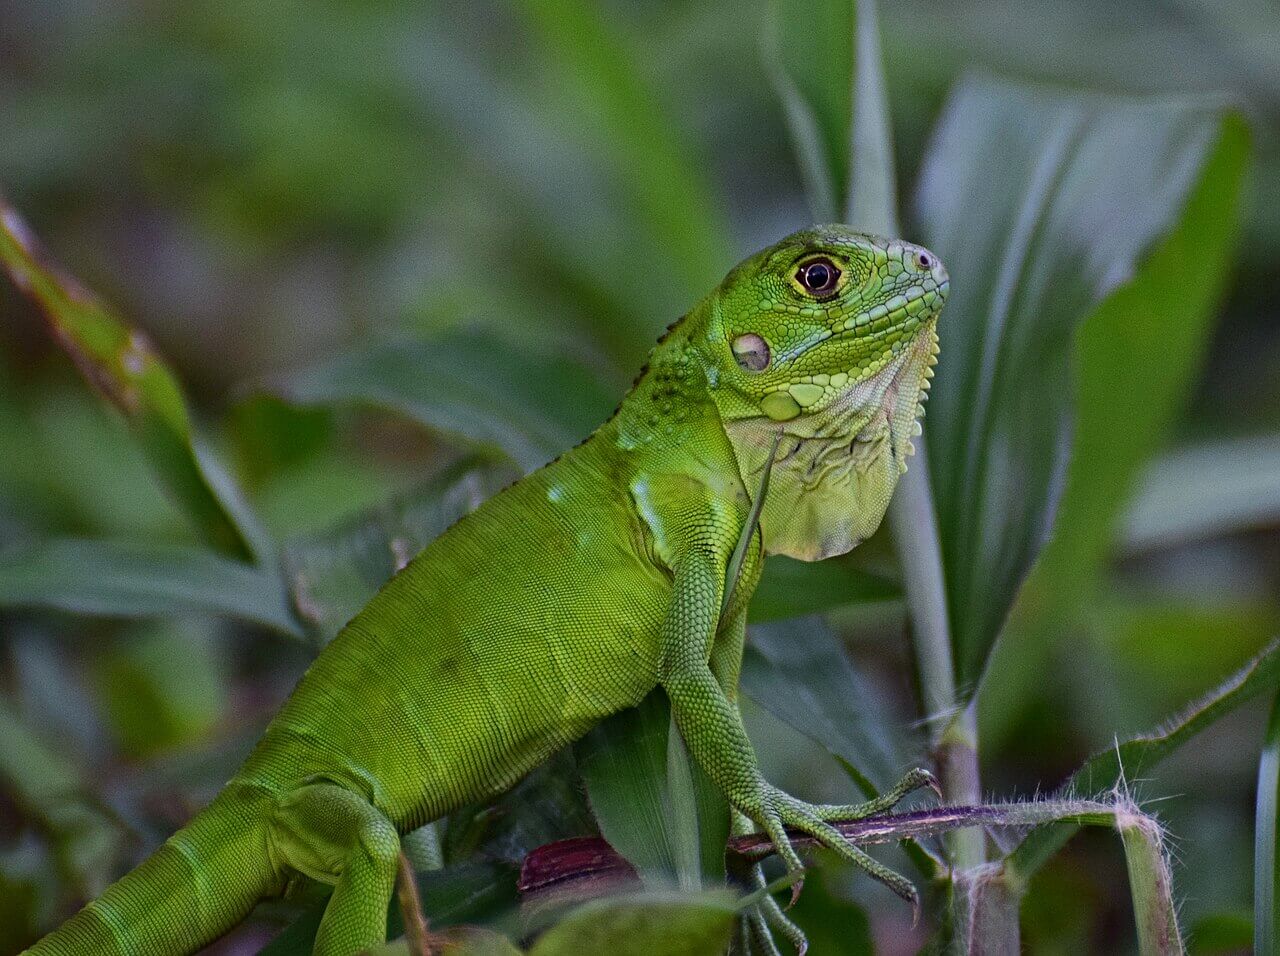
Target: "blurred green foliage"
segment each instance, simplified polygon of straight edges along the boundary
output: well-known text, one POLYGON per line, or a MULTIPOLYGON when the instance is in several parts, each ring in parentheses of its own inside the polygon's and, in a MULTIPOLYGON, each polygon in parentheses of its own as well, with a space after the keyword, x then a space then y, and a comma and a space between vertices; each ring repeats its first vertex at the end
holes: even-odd
MULTIPOLYGON (((48 246, 124 323, 68 334, 116 379, 140 367, 164 378, 162 397, 123 416, 94 399, 15 285, 0 285, 0 953, 15 951, 155 845, 224 781, 323 639, 401 559, 517 473, 570 446, 614 406, 655 337, 741 255, 840 206, 861 173, 850 161, 854 12, 850 4, 568 1, 461 5, 278 0, 177 5, 0 2, 0 187, 48 246), (130 360, 128 326, 155 343, 140 366, 130 360)), ((983 790, 1006 795, 1056 788, 1093 752, 1155 724, 1250 660, 1279 629, 1280 253, 1280 14, 1260 0, 902 3, 878 11, 906 234, 941 252, 955 283, 926 434, 940 525, 960 694, 976 698, 983 790), (1237 190, 1249 138, 1254 158, 1246 192, 1237 190)), ((902 576, 885 535, 845 559, 809 569, 778 561, 752 610, 757 621, 829 611, 827 624, 786 622, 756 631, 743 675, 749 725, 771 778, 809 797, 847 800, 854 786, 881 786, 920 754, 910 728, 923 717, 903 626, 902 576)), ((1127 783, 1153 804, 1177 841, 1176 889, 1193 952, 1237 951, 1251 903, 1253 790, 1264 715, 1248 708, 1212 726, 1161 766, 1132 767, 1127 783)), ((534 846, 594 829, 567 754, 492 807, 469 808, 442 827, 447 870, 419 875, 433 926, 483 922, 518 938, 513 869, 534 846)), ((1031 952, 1127 952, 1135 947, 1122 851, 1091 836, 1077 839, 1034 876, 1020 913, 1031 952)), ((940 926, 936 907, 921 928, 867 880, 824 864, 796 911, 819 952, 914 952, 940 926)), ((538 946, 567 953, 602 926, 670 931, 684 940, 730 931, 733 915, 719 901, 684 901, 679 919, 645 896, 561 922, 538 946)), ((250 952, 288 923, 272 952, 306 951, 306 899, 264 908, 221 951, 250 952)), ((654 801, 696 806, 699 795, 659 737, 654 801)), ((679 877, 687 845, 657 866, 679 877)), ((1269 656, 1248 686, 1266 694, 1269 656)))

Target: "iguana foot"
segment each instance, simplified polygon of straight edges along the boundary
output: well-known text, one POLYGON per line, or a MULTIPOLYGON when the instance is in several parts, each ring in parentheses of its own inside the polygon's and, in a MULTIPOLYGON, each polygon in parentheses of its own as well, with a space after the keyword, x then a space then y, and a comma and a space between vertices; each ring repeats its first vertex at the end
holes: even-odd
POLYGON ((873 799, 857 804, 833 805, 835 804, 815 805, 813 808, 821 819, 829 821, 844 820, 857 820, 890 810, 908 795, 922 788, 927 788, 933 791, 940 800, 944 797, 936 777, 928 769, 916 768, 907 773, 891 788, 873 799))
MULTIPOLYGON (((913 912, 918 913, 919 895, 911 882, 874 859, 838 831, 829 821, 858 819, 890 809, 910 793, 923 787, 938 790, 936 779, 928 771, 917 769, 909 773, 892 788, 879 797, 861 804, 839 805, 818 805, 806 803, 770 785, 765 785, 763 805, 758 823, 770 839, 789 872, 803 871, 804 866, 786 833, 786 827, 790 826, 814 837, 820 844, 861 869, 913 906, 913 912)), ((791 905, 798 899, 803 884, 802 877, 792 885, 791 905)))
MULTIPOLYGON (((779 933, 791 943, 798 956, 805 956, 808 949, 808 940, 802 929, 787 916, 782 907, 772 895, 765 894, 760 903, 750 909, 746 915, 750 937, 754 946, 758 947, 763 956, 782 956, 774 939, 774 932, 779 933)), ((754 890, 763 889, 767 884, 761 864, 754 864, 749 880, 754 890)))

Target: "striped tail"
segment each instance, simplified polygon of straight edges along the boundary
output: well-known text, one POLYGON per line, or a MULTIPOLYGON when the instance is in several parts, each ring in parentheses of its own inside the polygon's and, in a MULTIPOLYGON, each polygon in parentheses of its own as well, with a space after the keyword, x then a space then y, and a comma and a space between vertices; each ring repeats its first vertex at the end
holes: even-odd
POLYGON ((108 888, 103 895, 27 951, 28 956, 174 956, 196 952, 238 924, 262 897, 279 886, 268 855, 268 815, 273 803, 264 797, 252 798, 225 792, 135 869, 108 888))

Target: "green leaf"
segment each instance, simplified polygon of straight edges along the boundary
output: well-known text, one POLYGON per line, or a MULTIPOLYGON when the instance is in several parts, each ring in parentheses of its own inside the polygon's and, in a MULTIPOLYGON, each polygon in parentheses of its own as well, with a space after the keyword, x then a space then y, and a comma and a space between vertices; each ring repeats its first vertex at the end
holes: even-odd
POLYGON ((665 693, 658 688, 637 707, 617 713, 590 731, 574 748, 593 814, 606 841, 636 868, 642 879, 657 885, 675 885, 687 891, 724 881, 724 851, 729 833, 729 811, 726 803, 685 749, 670 715, 670 707, 665 693))
MULTIPOLYGON (((1090 758, 1061 788, 1062 792, 1080 795, 1099 794, 1126 786, 1126 781, 1140 778, 1157 763, 1178 749, 1199 733, 1258 694, 1273 689, 1280 681, 1280 640, 1277 640, 1213 691, 1156 730, 1130 738, 1090 758)), ((1044 827, 1032 832, 1006 857, 1006 866, 1025 883, 1078 829, 1076 825, 1063 823, 1044 827)))
POLYGON ((163 484, 212 546, 235 557, 252 558, 267 546, 230 481, 203 446, 196 433, 176 376, 140 331, 127 326, 105 304, 46 260, 29 229, 12 208, 0 200, 0 260, 16 286, 39 305, 52 333, 92 385, 121 410, 163 484))
POLYGON ((783 556, 773 556, 766 560, 764 571, 750 604, 749 620, 755 624, 815 614, 854 604, 877 603, 902 599, 901 590, 896 582, 858 566, 859 556, 847 555, 827 559, 820 562, 803 562, 783 556))
POLYGON ((725 951, 736 919, 735 899, 727 890, 694 895, 653 893, 625 895, 590 902, 576 909, 545 933, 530 951, 532 956, 578 956, 589 953, 610 954, 614 956, 704 956, 725 951))
POLYGON ((1254 884, 1254 952, 1260 954, 1276 953, 1280 938, 1280 900, 1277 896, 1277 885, 1280 881, 1280 767, 1280 694, 1272 707, 1259 763, 1255 818, 1254 884))
POLYGON ((576 444, 600 425, 619 398, 575 360, 525 343, 518 347, 488 333, 475 330, 444 335, 434 340, 403 340, 379 342, 277 380, 272 386, 287 400, 305 404, 353 403, 386 409, 403 415, 465 445, 501 450, 529 472, 576 444))
POLYGON ((373 596, 392 575, 445 530, 519 476, 509 465, 473 455, 456 462, 428 481, 329 532, 289 543, 283 558, 299 612, 325 641, 333 637, 373 596))
POLYGON ((1153 463, 1137 491, 1124 521, 1123 544, 1130 551, 1167 547, 1195 540, 1280 524, 1280 436, 1270 435, 1210 442, 1177 450, 1153 463))
POLYGON ((1228 260, 1246 144, 1241 123, 1215 106, 1189 101, 1120 99, 1039 89, 970 77, 952 95, 922 170, 917 201, 921 238, 945 261, 952 277, 952 296, 939 326, 943 355, 928 408, 929 461, 939 520, 959 683, 972 691, 1020 584, 1046 541, 1065 479, 1064 516, 1090 505, 1090 529, 1104 528, 1119 507, 1128 478, 1152 448, 1196 363, 1228 260), (1070 361, 1078 337, 1079 389, 1072 387, 1070 361), (1072 455, 1073 398, 1079 402, 1079 423, 1072 455))
POLYGON ((844 761, 851 769, 857 782, 868 798, 893 784, 904 771, 916 748, 908 743, 894 723, 887 702, 849 660, 838 638, 817 618, 808 618, 751 627, 741 675, 741 689, 761 706, 844 761))
POLYGON ((82 614, 116 617, 161 617, 184 614, 213 614, 232 617, 299 638, 303 633, 291 610, 281 577, 272 571, 225 558, 209 550, 184 545, 81 539, 59 539, 6 549, 0 553, 0 606, 49 608, 82 614))

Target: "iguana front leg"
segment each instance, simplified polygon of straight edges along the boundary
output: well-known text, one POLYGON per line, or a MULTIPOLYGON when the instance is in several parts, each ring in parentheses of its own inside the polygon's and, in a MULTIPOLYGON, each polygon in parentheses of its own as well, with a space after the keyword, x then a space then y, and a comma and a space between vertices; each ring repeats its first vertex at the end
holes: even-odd
MULTIPOLYGON (((724 793, 730 804, 762 828, 791 873, 804 868, 787 835, 787 825, 812 835, 819 843, 861 868, 915 906, 918 896, 912 884, 853 845, 823 818, 854 807, 823 807, 798 800, 765 781, 737 710, 712 672, 709 661, 718 621, 721 581, 726 556, 704 539, 685 550, 674 567, 673 596, 661 633, 660 681, 671 702, 673 716, 693 756, 724 793)), ((799 880, 793 887, 793 901, 798 892, 799 880)))
MULTIPOLYGON (((742 914, 742 937, 745 946, 758 946, 765 956, 781 956, 769 928, 780 933, 792 943, 798 953, 805 954, 808 944, 806 936, 797 924, 788 918, 774 897, 767 893, 758 904, 742 914)), ((727 623, 723 623, 712 650, 709 665, 712 672, 729 701, 738 711, 740 717, 739 681, 746 639, 746 601, 727 623)), ((762 863, 749 863, 744 875, 749 891, 758 891, 767 885, 762 863)), ((733 819, 731 829, 732 835, 743 835, 754 831, 754 823, 737 809, 731 809, 733 819)))

